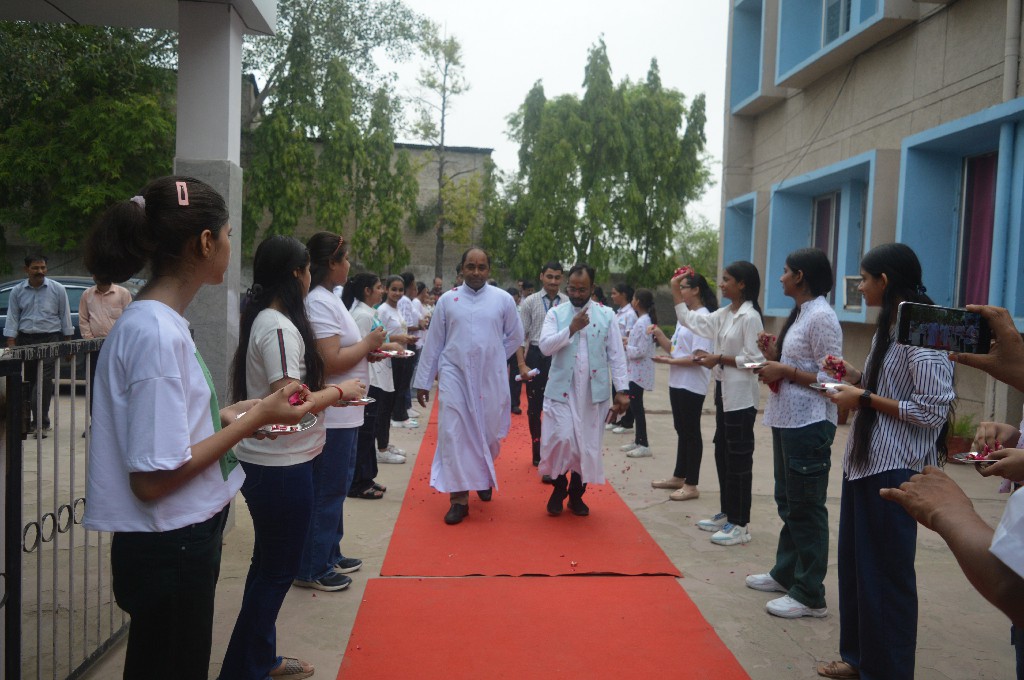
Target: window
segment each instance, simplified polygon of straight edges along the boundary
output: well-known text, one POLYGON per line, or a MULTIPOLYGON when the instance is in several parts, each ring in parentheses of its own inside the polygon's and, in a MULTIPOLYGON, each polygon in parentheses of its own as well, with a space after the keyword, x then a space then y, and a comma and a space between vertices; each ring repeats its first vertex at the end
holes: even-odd
MULTIPOLYGON (((813 199, 812 219, 811 247, 821 250, 827 255, 831 264, 838 261, 838 237, 841 194, 837 192, 832 192, 813 199)), ((829 294, 829 302, 835 302, 835 288, 829 294)))
POLYGON ((851 0, 824 0, 823 13, 822 48, 849 31, 850 27, 851 5, 851 0))
POLYGON ((958 253, 958 290, 957 305, 987 303, 991 271, 997 168, 998 154, 994 152, 985 154, 964 158, 961 200, 961 223, 958 253))

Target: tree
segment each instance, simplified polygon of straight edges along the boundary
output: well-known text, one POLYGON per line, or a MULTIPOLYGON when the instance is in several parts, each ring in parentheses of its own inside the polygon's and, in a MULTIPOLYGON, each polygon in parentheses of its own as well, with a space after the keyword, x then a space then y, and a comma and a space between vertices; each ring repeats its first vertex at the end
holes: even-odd
MULTIPOLYGON (((165 32, 64 25, 1 22, 0 27, 0 223, 19 225, 24 236, 50 251, 75 250, 98 215, 111 203, 131 197, 151 178, 171 171, 174 149, 174 72, 165 66, 173 61, 175 39, 165 32)), ((0 233, 0 267, 7 267, 6 240, 0 233)))
POLYGON ((719 230, 705 217, 700 214, 692 218, 686 217, 674 237, 673 263, 677 266, 688 264, 705 277, 713 289, 716 285, 719 242, 719 230))
POLYGON ((354 210, 358 224, 353 237, 353 250, 366 268, 379 274, 390 273, 409 261, 409 251, 405 244, 403 227, 415 212, 418 187, 413 167, 406 151, 394 152, 394 101, 385 88, 380 88, 376 94, 364 143, 363 158, 358 165, 354 188, 354 210))
POLYGON ((478 191, 473 182, 453 184, 454 176, 449 176, 446 147, 448 117, 455 98, 469 89, 464 76, 461 46, 455 38, 442 36, 437 25, 429 24, 419 48, 426 62, 416 79, 423 93, 415 99, 420 116, 414 126, 417 136, 433 146, 435 155, 437 195, 434 212, 435 218, 434 230, 436 235, 435 258, 435 276, 442 276, 446 233, 461 226, 452 219, 457 215, 465 217, 467 212, 480 211, 481 205, 471 203, 478 191))
POLYGON ((513 254, 508 247, 501 254, 514 260, 513 270, 531 276, 553 254, 569 261, 585 261, 602 270, 614 263, 639 285, 654 285, 666 281, 675 261, 673 247, 675 230, 684 224, 687 204, 701 195, 711 181, 704 155, 705 102, 702 94, 686 109, 683 94, 663 87, 654 59, 645 82, 636 84, 626 80, 614 88, 606 47, 602 40, 589 51, 582 100, 571 93, 547 100, 540 83, 534 85, 520 109, 509 118, 510 137, 520 144, 518 175, 507 181, 500 211, 491 211, 487 229, 493 242, 499 232, 518 240, 513 254))
MULTIPOLYGON (((262 74, 267 79, 242 130, 252 151, 246 169, 243 245, 250 249, 262 220, 269 217, 268 233, 292 234, 301 216, 313 212, 320 227, 340 231, 354 205, 355 179, 359 175, 364 131, 370 124, 375 93, 395 76, 379 70, 374 56, 384 54, 397 61, 409 57, 421 29, 421 19, 398 0, 280 0, 276 35, 246 39, 243 56, 245 69, 262 74), (324 145, 320 159, 314 154, 312 139, 319 137, 324 145)), ((399 113, 389 106, 393 117, 399 113)))

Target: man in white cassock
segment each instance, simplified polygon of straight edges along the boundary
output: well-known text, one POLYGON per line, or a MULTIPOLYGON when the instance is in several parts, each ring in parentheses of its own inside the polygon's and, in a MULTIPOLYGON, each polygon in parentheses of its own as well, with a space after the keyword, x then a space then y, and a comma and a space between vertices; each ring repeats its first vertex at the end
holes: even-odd
POLYGON ((629 405, 629 384, 622 338, 612 310, 591 300, 594 288, 594 269, 584 264, 577 264, 569 272, 566 291, 571 304, 552 307, 545 317, 539 343, 540 352, 552 357, 544 399, 539 474, 551 476, 554 488, 547 504, 548 514, 560 515, 567 495, 570 511, 579 516, 589 515, 589 508, 582 500, 587 483, 605 483, 601 448, 608 408, 622 414, 629 405))
POLYGON ((523 328, 513 299, 505 290, 486 284, 490 273, 490 256, 480 248, 470 248, 463 255, 460 267, 464 283, 441 296, 435 306, 413 383, 419 404, 425 409, 434 377, 438 377, 438 441, 432 465, 430 485, 437 490, 450 493, 451 506, 444 519, 447 524, 457 524, 468 515, 469 490, 477 490, 480 500, 489 501, 497 482, 493 463, 499 452, 500 440, 507 435, 510 425, 510 400, 506 363, 523 341, 523 328))

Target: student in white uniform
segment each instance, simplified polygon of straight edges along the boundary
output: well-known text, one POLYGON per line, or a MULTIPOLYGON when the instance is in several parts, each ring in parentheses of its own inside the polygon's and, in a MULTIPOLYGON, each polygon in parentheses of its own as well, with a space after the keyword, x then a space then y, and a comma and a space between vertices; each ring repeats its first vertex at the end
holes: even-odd
MULTIPOLYGON (((313 505, 313 466, 325 443, 325 429, 320 418, 311 428, 266 439, 244 441, 235 450, 246 475, 241 491, 253 521, 254 547, 241 605, 220 673, 222 678, 262 680, 270 674, 290 676, 313 672, 312 664, 276 654, 276 618, 297 571, 313 505)), ((309 387, 304 400, 314 403, 310 413, 320 413, 340 401, 362 398, 366 387, 356 379, 339 384, 324 384, 324 367, 303 305, 310 286, 309 255, 302 243, 292 237, 270 236, 259 245, 254 256, 252 294, 240 322, 239 342, 231 370, 234 397, 262 396, 296 379, 309 387)))
POLYGON ((154 180, 136 196, 113 205, 104 215, 86 241, 85 266, 97 276, 121 283, 149 265, 151 280, 114 326, 100 353, 93 392, 92 433, 86 492, 88 503, 83 522, 88 530, 114 532, 110 548, 114 598, 131 617, 123 676, 127 678, 207 678, 209 670, 214 604, 227 506, 242 485, 244 475, 230 449, 266 424, 296 424, 313 405, 290 406, 287 399, 302 388, 292 381, 262 399, 250 399, 221 409, 211 378, 189 332, 185 311, 203 284, 222 284, 231 249, 227 207, 220 194, 195 178, 172 176, 154 180))

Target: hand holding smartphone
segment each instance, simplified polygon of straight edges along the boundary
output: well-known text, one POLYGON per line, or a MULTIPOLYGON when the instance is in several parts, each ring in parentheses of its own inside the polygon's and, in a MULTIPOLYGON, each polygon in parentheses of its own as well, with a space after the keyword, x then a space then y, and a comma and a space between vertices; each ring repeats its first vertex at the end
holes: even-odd
POLYGON ((979 314, 962 309, 907 302, 901 302, 898 308, 897 319, 897 343, 958 353, 988 354, 992 337, 990 328, 986 320, 979 314))

